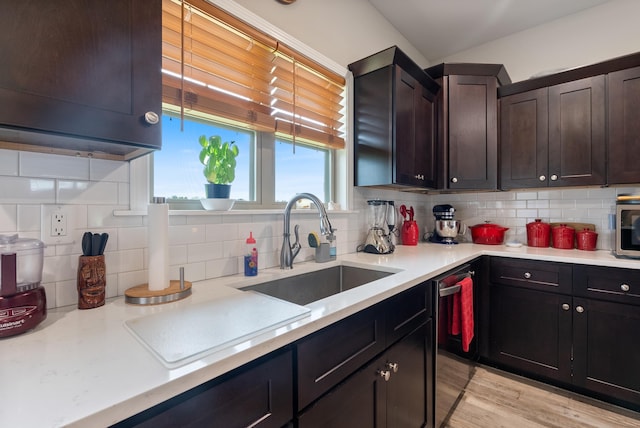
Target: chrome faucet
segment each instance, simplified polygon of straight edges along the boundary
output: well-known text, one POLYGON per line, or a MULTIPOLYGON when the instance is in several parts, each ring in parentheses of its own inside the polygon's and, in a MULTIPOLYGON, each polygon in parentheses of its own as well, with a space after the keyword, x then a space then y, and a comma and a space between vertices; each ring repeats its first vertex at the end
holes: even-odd
POLYGON ((290 216, 292 208, 298 200, 305 199, 311 200, 317 206, 320 216, 320 233, 325 236, 330 240, 335 240, 334 232, 323 204, 315 195, 308 193, 301 193, 295 195, 287 204, 284 211, 284 223, 283 242, 280 257, 280 269, 291 269, 293 266, 293 261, 301 249, 301 245, 299 242, 299 225, 294 226, 295 242, 292 246, 290 243, 290 216))

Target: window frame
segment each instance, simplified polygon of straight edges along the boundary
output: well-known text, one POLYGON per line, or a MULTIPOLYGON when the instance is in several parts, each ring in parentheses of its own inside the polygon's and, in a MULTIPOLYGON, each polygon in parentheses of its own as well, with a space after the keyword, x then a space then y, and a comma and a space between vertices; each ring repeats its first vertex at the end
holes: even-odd
MULTIPOLYGON (((330 186, 329 193, 333 201, 339 202, 344 209, 348 209, 353 195, 351 171, 352 155, 351 145, 352 125, 350 119, 350 101, 352 94, 352 77, 350 72, 344 67, 303 43, 249 10, 231 0, 206 0, 264 32, 279 39, 309 58, 321 64, 328 69, 346 77, 345 92, 345 148, 339 151, 330 150, 330 166, 333 172, 328 175, 329 181, 325 186, 330 186)), ((134 211, 144 211, 153 196, 153 153, 130 161, 129 210, 134 211)), ((271 162, 265 163, 263 157, 265 152, 259 149, 256 154, 256 177, 263 177, 266 172, 272 172, 275 167, 275 158, 271 162)), ((261 210, 280 209, 284 207, 284 203, 263 204, 261 199, 260 203, 239 201, 238 208, 245 210, 261 210)), ((193 210, 203 211, 199 201, 190 201, 179 204, 170 202, 170 209, 193 210)), ((270 200, 275 200, 275 185, 271 190, 270 200)), ((258 132, 256 139, 264 138, 258 132)), ((266 133, 272 135, 275 144, 275 134, 266 133)), ((275 157, 274 150, 270 154, 275 157)))

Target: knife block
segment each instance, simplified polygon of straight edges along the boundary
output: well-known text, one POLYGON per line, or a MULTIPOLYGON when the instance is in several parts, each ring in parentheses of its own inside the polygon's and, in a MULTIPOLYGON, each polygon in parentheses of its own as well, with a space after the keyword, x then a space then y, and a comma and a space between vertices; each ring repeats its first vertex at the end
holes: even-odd
POLYGON ((78 309, 89 309, 99 307, 104 305, 106 296, 106 268, 104 255, 96 256, 79 256, 77 280, 78 298, 78 309))

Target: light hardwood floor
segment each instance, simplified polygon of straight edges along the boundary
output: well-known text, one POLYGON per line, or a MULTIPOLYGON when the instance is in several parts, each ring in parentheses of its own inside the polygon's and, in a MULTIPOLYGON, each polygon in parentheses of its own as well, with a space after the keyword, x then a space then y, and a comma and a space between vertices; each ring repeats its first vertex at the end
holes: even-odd
POLYGON ((589 427, 600 428, 640 428, 640 414, 616 407, 553 387, 479 365, 466 391, 446 425, 447 428, 581 428, 589 427))

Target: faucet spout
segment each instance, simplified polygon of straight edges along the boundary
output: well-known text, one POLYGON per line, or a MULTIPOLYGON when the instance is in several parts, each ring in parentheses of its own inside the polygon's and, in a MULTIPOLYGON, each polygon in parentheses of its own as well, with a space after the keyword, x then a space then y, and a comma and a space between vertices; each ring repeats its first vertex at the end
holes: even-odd
POLYGON ((314 195, 310 193, 301 193, 296 195, 287 203, 284 212, 283 242, 280 257, 280 269, 291 269, 293 266, 293 261, 301 247, 299 240, 296 225, 296 241, 292 246, 290 240, 290 217, 292 208, 298 200, 305 199, 311 200, 318 209, 320 218, 320 233, 326 236, 333 237, 334 230, 331 225, 326 211, 322 202, 314 195))

